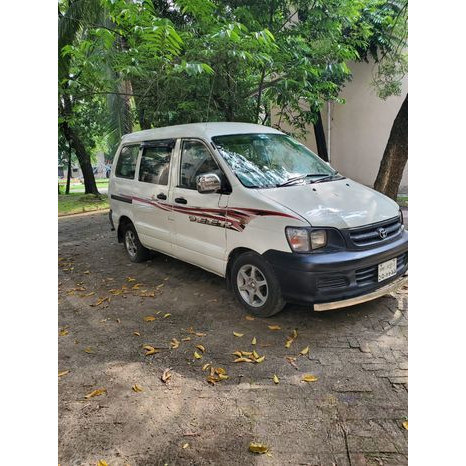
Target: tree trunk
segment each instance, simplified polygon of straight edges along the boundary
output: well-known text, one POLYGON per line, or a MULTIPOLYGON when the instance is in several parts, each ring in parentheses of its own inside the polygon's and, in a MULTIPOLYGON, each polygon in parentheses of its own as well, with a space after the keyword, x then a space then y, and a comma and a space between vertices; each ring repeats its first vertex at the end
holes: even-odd
POLYGON ((70 144, 69 149, 68 165, 67 178, 65 194, 69 194, 70 192, 70 182, 71 178, 72 162, 72 149, 70 144))
POLYGON ((67 140, 69 147, 73 149, 76 155, 83 174, 85 189, 85 194, 93 194, 98 195, 100 194, 97 188, 89 154, 87 152, 84 145, 78 135, 68 123, 67 119, 65 118, 71 116, 71 102, 68 95, 64 95, 60 104, 60 112, 62 117, 64 118, 60 125, 66 140, 67 140))
POLYGON ((378 174, 373 187, 380 192, 395 200, 397 199, 398 191, 404 169, 408 159, 408 94, 405 99, 394 121, 390 134, 380 165, 378 174))
POLYGON ((326 140, 324 130, 321 114, 319 110, 317 122, 313 125, 314 127, 314 131, 317 147, 318 154, 321 159, 328 162, 328 156, 326 140))

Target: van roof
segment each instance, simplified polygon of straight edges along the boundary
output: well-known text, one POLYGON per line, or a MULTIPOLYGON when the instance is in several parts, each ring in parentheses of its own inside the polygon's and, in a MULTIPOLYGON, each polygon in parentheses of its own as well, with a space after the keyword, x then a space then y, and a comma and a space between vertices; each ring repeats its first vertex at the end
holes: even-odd
POLYGON ((163 127, 145 130, 127 134, 122 137, 122 143, 135 142, 139 142, 151 140, 171 138, 194 137, 209 139, 215 136, 233 134, 260 133, 271 133, 284 134, 273 128, 267 126, 247 123, 227 122, 207 122, 205 123, 197 123, 163 127))

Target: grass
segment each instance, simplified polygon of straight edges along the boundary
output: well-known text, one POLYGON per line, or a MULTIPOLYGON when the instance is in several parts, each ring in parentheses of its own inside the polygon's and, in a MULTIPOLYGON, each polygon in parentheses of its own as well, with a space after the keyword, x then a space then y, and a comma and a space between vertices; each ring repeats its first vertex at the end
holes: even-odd
MULTIPOLYGON (((84 191, 84 183, 81 182, 77 179, 71 180, 70 189, 70 193, 83 193, 84 191)), ((98 189, 108 187, 109 181, 109 179, 104 178, 106 179, 96 179, 96 184, 98 189)), ((64 180, 59 180, 60 190, 63 194, 65 192, 66 186, 66 179, 64 180)))
POLYGON ((397 200, 398 203, 400 207, 408 207, 408 195, 398 195, 397 200))
POLYGON ((78 213, 96 211, 110 208, 109 207, 108 199, 106 195, 98 196, 91 194, 70 193, 69 195, 58 195, 58 216, 60 216, 78 213))

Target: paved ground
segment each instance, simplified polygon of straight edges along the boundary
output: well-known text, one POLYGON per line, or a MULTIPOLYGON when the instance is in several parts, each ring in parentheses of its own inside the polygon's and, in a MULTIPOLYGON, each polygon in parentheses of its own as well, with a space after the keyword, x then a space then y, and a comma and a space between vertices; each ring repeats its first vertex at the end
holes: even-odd
POLYGON ((103 458, 109 465, 206 465, 320 465, 407 464, 407 431, 401 426, 407 415, 407 291, 345 310, 316 314, 303 307, 289 306, 275 318, 248 320, 220 278, 176 260, 159 255, 144 264, 131 264, 109 228, 107 214, 98 214, 59 219, 59 371, 70 371, 59 378, 59 461, 61 465, 94 465, 103 458), (205 363, 224 368, 229 378, 212 385, 205 380, 210 371, 201 371, 205 363), (266 359, 261 363, 234 363, 233 351, 254 351, 266 359), (247 448, 252 440, 270 447, 270 456, 250 453, 247 448), (161 350, 156 354, 145 356, 142 345, 150 345, 161 350), (285 347, 286 338, 296 328, 298 335, 289 348, 285 347), (160 381, 165 368, 172 368, 168 385, 160 381), (317 376, 317 381, 308 383, 300 380, 305 373, 317 376), (103 387, 105 394, 85 399, 85 395, 103 387), (175 337, 180 343, 178 348, 172 348, 170 342, 175 337), (135 384, 142 388, 141 393, 131 390, 135 384), (268 325, 278 325, 281 330, 269 330, 268 325), (298 355, 308 345, 309 355, 298 355), (275 373, 280 378, 277 385, 272 380, 275 373), (147 322, 144 317, 154 315, 155 320, 147 322), (285 356, 294 357, 295 368, 285 356), (205 352, 194 347, 200 344, 205 347, 205 352), (194 350, 203 358, 194 359, 194 350), (245 335, 236 338, 234 331, 245 335), (111 298, 97 305, 102 298, 111 298))

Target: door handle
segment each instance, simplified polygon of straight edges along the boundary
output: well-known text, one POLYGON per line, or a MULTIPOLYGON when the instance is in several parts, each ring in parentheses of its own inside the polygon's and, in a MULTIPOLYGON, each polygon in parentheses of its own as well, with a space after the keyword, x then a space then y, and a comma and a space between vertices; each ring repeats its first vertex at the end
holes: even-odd
POLYGON ((167 197, 164 193, 160 193, 157 195, 157 199, 164 200, 168 199, 167 198, 167 197))
POLYGON ((187 204, 187 200, 183 198, 175 198, 175 202, 181 204, 187 204))

